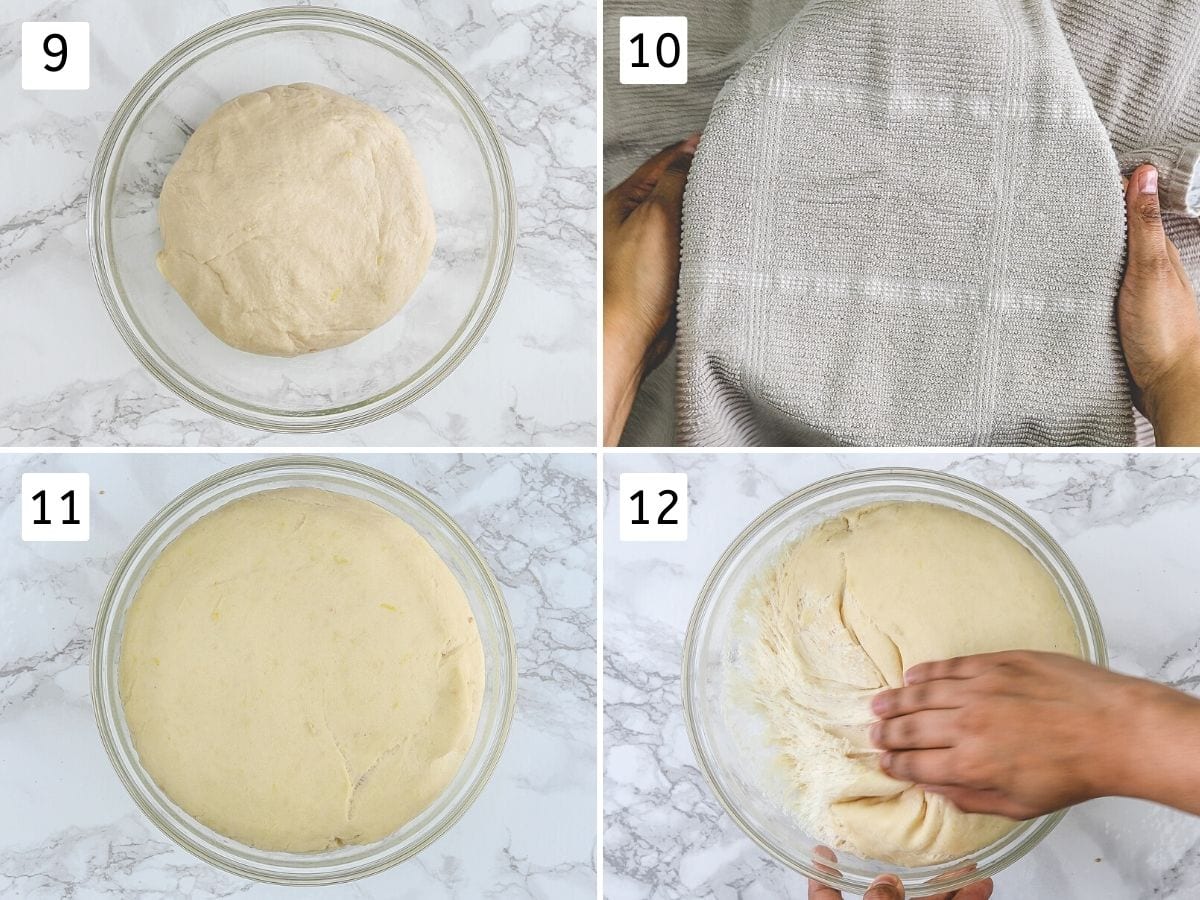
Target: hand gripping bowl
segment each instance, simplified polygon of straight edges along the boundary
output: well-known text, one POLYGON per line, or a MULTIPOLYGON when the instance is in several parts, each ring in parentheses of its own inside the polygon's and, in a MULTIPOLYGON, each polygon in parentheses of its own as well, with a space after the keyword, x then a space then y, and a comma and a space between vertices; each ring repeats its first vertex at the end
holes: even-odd
POLYGON ((151 68, 121 104, 100 145, 92 177, 88 211, 89 240, 98 287, 116 328, 139 361, 164 385, 202 410, 246 426, 282 432, 328 432, 373 421, 416 400, 447 376, 479 341, 503 296, 515 249, 515 196, 508 159, 495 127, 463 78, 424 43, 383 22, 341 10, 289 6, 250 13, 217 24, 179 45, 151 68), (427 276, 409 302, 391 321, 350 345, 289 359, 263 356, 232 349, 209 332, 159 273, 154 260, 161 247, 157 214, 158 196, 164 180, 193 130, 224 102, 249 91, 296 82, 317 82, 387 112, 405 131, 424 173, 439 235, 427 276))
POLYGON ((890 501, 919 501, 943 505, 975 515, 1004 531, 1028 549, 1053 577, 1071 613, 1084 660, 1106 666, 1107 652, 1101 627, 1086 586, 1062 549, 1036 522, 1006 499, 965 480, 938 473, 912 469, 879 469, 847 473, 816 483, 777 503, 751 523, 726 550, 709 576, 693 612, 685 641, 682 676, 684 713, 689 736, 702 772, 726 811, 745 832, 772 856, 804 875, 838 889, 863 894, 875 876, 892 871, 902 879, 910 898, 951 891, 1004 869, 1035 847, 1062 819, 1063 812, 1023 822, 997 842, 967 856, 940 864, 914 868, 898 867, 838 852, 837 873, 817 867, 824 861, 813 855, 820 843, 804 831, 790 813, 759 787, 758 761, 746 758, 735 742, 733 728, 726 722, 724 685, 728 668, 737 665, 739 651, 733 629, 738 599, 749 583, 776 560, 782 551, 816 525, 850 508, 890 501))
POLYGON ((281 884, 324 884, 348 881, 384 870, 422 851, 457 822, 481 792, 499 760, 515 709, 516 685, 515 641, 503 597, 484 560, 454 521, 416 490, 378 471, 346 461, 305 457, 290 457, 247 463, 207 478, 165 506, 136 536, 113 573, 98 614, 91 662, 92 698, 101 739, 121 780, 141 810, 175 843, 214 866, 244 877, 281 884), (342 493, 373 502, 406 521, 428 541, 458 579, 473 611, 484 651, 484 694, 477 730, 461 766, 445 790, 427 809, 384 840, 369 845, 349 845, 319 853, 288 853, 259 850, 228 838, 200 823, 171 800, 144 769, 130 735, 118 689, 118 670, 125 617, 145 575, 163 549, 180 533, 203 516, 232 501, 257 492, 287 487, 311 487, 342 493))

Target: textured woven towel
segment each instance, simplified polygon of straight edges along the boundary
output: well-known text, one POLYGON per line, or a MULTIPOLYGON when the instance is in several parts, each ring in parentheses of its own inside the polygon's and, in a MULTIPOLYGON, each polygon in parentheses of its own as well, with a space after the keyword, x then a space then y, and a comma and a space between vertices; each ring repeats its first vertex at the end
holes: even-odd
MULTIPOLYGON (((611 0, 605 5, 610 34, 606 34, 605 186, 612 186, 655 149, 702 126, 720 84, 802 4, 773 0, 660 0, 648 11, 644 0, 611 0), (659 88, 617 86, 616 23, 619 15, 649 13, 690 15, 691 78, 687 87, 659 88)), ((1099 115, 1126 169, 1140 158, 1172 163, 1172 154, 1200 138, 1200 5, 1188 0, 1055 0, 1054 8, 1099 115), (1162 147, 1167 153, 1146 154, 1138 148, 1162 147)), ((643 445, 676 443, 673 359, 651 375, 638 399, 622 442, 643 445)), ((1195 282, 1200 280, 1200 228, 1194 220, 1167 215, 1167 228, 1195 282)), ((1068 165, 1063 160, 1047 160, 1052 169, 1068 165)), ((1053 387, 1047 387, 1047 398, 1053 400, 1053 387)), ((945 202, 955 203, 953 189, 945 202)), ((1169 174, 1163 185, 1175 181, 1169 174)))
POLYGON ((1124 259, 1124 222, 1117 161, 1049 4, 1038 0, 877 0, 815 0, 745 65, 718 98, 692 169, 685 204, 679 319, 678 414, 681 440, 688 444, 1042 445, 1127 444, 1134 438, 1130 399, 1112 312, 1124 259))

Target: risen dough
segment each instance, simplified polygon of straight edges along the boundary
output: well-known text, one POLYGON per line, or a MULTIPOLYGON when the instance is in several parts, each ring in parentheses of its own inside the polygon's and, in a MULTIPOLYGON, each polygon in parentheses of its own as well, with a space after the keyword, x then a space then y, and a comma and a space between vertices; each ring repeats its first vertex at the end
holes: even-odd
POLYGON ((402 130, 384 112, 324 87, 297 83, 245 94, 222 105, 194 132, 163 184, 158 217, 164 246, 157 267, 214 335, 236 348, 262 354, 290 356, 347 344, 389 320, 406 302, 425 275, 435 240, 433 215, 420 170, 402 130))
POLYGON ((409 525, 372 503, 337 493, 289 487, 233 501, 190 526, 162 552, 144 579, 125 619, 118 684, 128 724, 141 762, 170 799, 211 828, 246 844, 268 850, 311 851, 383 838, 427 808, 454 776, 475 734, 483 687, 483 651, 471 611, 458 581, 428 543, 409 525))
POLYGON ((904 670, 923 661, 1011 649, 1031 649, 1079 654, 1079 644, 1069 611, 1048 571, 1018 542, 980 518, 938 505, 904 502, 856 509, 818 526, 787 550, 775 568, 743 597, 742 644, 746 667, 732 675, 729 699, 736 710, 748 705, 761 728, 755 740, 769 745, 766 782, 811 834, 831 846, 880 861, 912 867, 950 860, 984 847, 1015 827, 1007 819, 962 813, 941 797, 883 775, 868 737, 870 698, 882 688, 901 686, 904 670))

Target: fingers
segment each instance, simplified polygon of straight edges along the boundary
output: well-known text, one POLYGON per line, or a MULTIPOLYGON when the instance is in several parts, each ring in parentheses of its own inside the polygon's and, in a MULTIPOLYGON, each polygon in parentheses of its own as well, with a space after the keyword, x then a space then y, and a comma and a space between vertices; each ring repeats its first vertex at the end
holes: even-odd
MULTIPOLYGON (((611 206, 611 210, 622 221, 651 195, 664 175, 674 165, 684 164, 688 168, 698 146, 699 138, 697 134, 661 150, 644 163, 627 179, 609 192, 606 198, 606 207, 611 206)), ((683 174, 686 180, 686 167, 683 174)))
POLYGON ((1001 653, 994 653, 961 657, 918 664, 908 669, 905 674, 905 683, 909 686, 931 681, 950 679, 966 679, 976 677, 996 664, 997 658, 1005 655, 1001 653))
POLYGON ((959 890, 951 896, 956 900, 988 900, 993 896, 994 885, 991 879, 987 879, 959 890))
POLYGON ((685 189, 693 158, 693 153, 681 151, 672 158, 651 192, 647 202, 657 203, 671 215, 673 223, 678 226, 682 218, 682 209, 685 189))
POLYGON ((1126 198, 1129 239, 1129 270, 1136 275, 1147 276, 1167 271, 1172 267, 1168 247, 1169 243, 1163 227, 1160 201, 1158 191, 1158 172, 1153 166, 1144 165, 1134 171, 1126 188, 1126 198))
MULTIPOLYGON (((840 876, 840 872, 832 866, 838 861, 836 855, 831 848, 824 846, 819 846, 814 849, 814 863, 817 870, 829 875, 840 876), (819 860, 829 861, 830 865, 825 864, 819 860)), ((808 900, 842 900, 842 894, 835 889, 810 879, 808 883, 808 900)))
POLYGON ((931 709, 877 722, 872 725, 869 733, 872 744, 878 748, 888 750, 927 749, 945 748, 954 746, 961 732, 957 724, 958 718, 955 712, 945 709, 931 709))
POLYGON ((920 682, 908 687, 881 692, 872 699, 872 711, 881 718, 888 718, 906 715, 927 709, 955 709, 964 705, 961 688, 961 680, 946 679, 938 681, 920 682))
POLYGON ((960 785, 955 775, 958 768, 954 751, 949 749, 928 749, 926 750, 889 750, 882 753, 879 762, 880 766, 885 773, 898 780, 925 785, 960 785))
POLYGON ((895 875, 883 875, 875 880, 864 896, 863 900, 904 900, 905 892, 902 883, 895 875))
POLYGON ((1028 812, 1000 792, 995 790, 953 786, 925 785, 924 790, 930 794, 937 794, 943 796, 962 812, 1005 816, 1014 819, 1028 818, 1028 812))

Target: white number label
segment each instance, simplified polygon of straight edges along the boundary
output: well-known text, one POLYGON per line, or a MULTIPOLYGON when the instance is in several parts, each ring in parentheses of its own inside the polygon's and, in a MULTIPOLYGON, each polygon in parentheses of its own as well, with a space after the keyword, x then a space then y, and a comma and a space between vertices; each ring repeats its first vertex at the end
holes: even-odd
POLYGON ((21 59, 22 89, 29 91, 52 90, 88 90, 90 82, 90 25, 86 22, 23 22, 22 27, 21 59))
POLYGON ((90 481, 88 473, 25 473, 22 477, 22 540, 28 542, 55 541, 88 541, 90 536, 90 481))
POLYGON ((622 16, 619 25, 619 70, 621 84, 641 84, 686 85, 688 78, 687 29, 688 23, 687 16, 622 16))
POLYGON ((688 518, 687 473, 627 473, 620 476, 620 541, 683 541, 687 540, 688 518))

